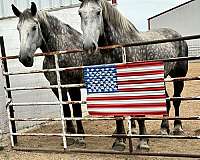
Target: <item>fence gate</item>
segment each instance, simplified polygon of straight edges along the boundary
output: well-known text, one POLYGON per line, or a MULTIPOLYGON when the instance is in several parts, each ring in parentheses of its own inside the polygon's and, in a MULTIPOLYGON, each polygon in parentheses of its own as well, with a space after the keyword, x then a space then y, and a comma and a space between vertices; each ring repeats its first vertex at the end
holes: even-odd
MULTIPOLYGON (((126 116, 122 118, 116 117, 94 117, 86 116, 83 118, 68 118, 64 117, 63 108, 63 104, 72 104, 79 103, 86 104, 86 101, 71 101, 63 102, 62 97, 61 88, 80 87, 84 87, 86 84, 76 84, 62 85, 60 81, 60 71, 78 69, 84 69, 84 66, 79 67, 59 68, 58 61, 58 54, 65 54, 76 51, 66 51, 54 52, 52 53, 55 57, 56 68, 47 70, 43 69, 35 70, 26 70, 14 72, 8 70, 7 61, 18 58, 18 56, 6 56, 3 41, 3 37, 0 38, 1 46, 1 51, 2 55, 1 59, 3 63, 3 76, 5 77, 6 83, 5 89, 7 93, 8 100, 6 105, 8 114, 11 143, 13 149, 27 151, 37 151, 41 150, 43 151, 76 152, 91 153, 124 154, 130 155, 151 156, 181 157, 200 158, 200 152, 196 153, 192 153, 160 152, 140 152, 133 147, 133 142, 134 140, 142 137, 155 139, 156 142, 158 138, 163 140, 168 139, 169 142, 171 139, 196 140, 200 139, 200 136, 196 135, 181 136, 149 134, 147 135, 136 135, 131 133, 131 118, 136 120, 143 119, 149 121, 159 121, 164 119, 169 120, 173 120, 177 119, 190 121, 193 120, 200 120, 200 116, 186 117, 158 117, 154 116, 148 117, 137 117, 126 116), (38 73, 52 72, 56 72, 57 78, 57 85, 25 87, 11 87, 9 78, 12 76, 12 78, 19 75, 37 74, 38 73), (12 92, 16 92, 38 90, 44 90, 51 89, 57 87, 59 95, 58 101, 50 102, 13 102, 12 92), (25 118, 15 117, 13 108, 25 106, 27 111, 30 106, 49 106, 52 105, 56 105, 60 107, 59 118, 52 118, 48 117, 36 118, 31 117, 25 118), (87 134, 67 134, 65 128, 65 120, 83 120, 85 125, 90 126, 85 130, 87 134), (87 144, 87 147, 83 149, 74 148, 67 145, 66 137, 85 137, 90 145, 92 139, 96 138, 92 147, 87 144), (127 150, 120 152, 109 150, 112 144, 109 143, 111 138, 122 137, 127 138, 128 141, 127 146, 127 150), (43 122, 39 128, 23 132, 16 129, 16 123, 21 122, 25 122, 28 121, 32 121, 43 122), (116 125, 114 121, 117 119, 122 119, 126 121, 126 126, 128 130, 127 134, 123 134, 119 135, 113 134, 113 128, 108 126, 116 125), (45 147, 36 144, 30 147, 24 146, 24 144, 20 145, 23 137, 32 137, 29 139, 24 138, 26 143, 30 144, 32 140, 38 143, 45 139, 45 147), (95 149, 93 148, 101 144, 101 138, 108 142, 106 149, 95 149), (108 128, 108 135, 102 127, 108 128), (95 133, 87 133, 87 132, 91 130, 95 133), (54 128, 53 133, 48 133, 54 128), (49 126, 48 131, 44 129, 49 126), (48 143, 52 143, 51 147, 48 143), (58 146, 53 146, 58 143, 58 146), (96 126, 97 130, 94 130, 96 126), (99 128, 99 133, 97 132, 99 128)), ((132 46, 153 44, 160 43, 165 43, 171 41, 175 41, 196 38, 200 38, 199 34, 198 36, 191 36, 180 38, 147 42, 144 42, 122 45, 111 46, 111 48, 116 47, 128 47, 132 46)), ((200 80, 200 76, 192 77, 168 78, 164 80, 166 82, 200 80)), ((200 59, 200 57, 182 57, 173 59, 163 60, 164 62, 175 61, 200 59)), ((176 97, 165 99, 172 101, 178 99, 183 100, 200 100, 199 96, 194 97, 176 97)), ((126 63, 126 56, 124 48, 123 51, 123 62, 126 63)), ((46 54, 44 53, 37 53, 34 57, 43 56, 46 54)))

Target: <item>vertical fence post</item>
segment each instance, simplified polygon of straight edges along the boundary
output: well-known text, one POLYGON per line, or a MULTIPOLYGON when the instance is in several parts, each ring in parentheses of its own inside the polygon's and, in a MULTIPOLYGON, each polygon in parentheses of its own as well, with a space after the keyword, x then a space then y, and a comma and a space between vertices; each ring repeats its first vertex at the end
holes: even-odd
POLYGON ((7 109, 7 113, 9 121, 8 122, 10 133, 11 146, 14 147, 16 142, 15 141, 15 137, 17 136, 13 136, 12 123, 12 122, 16 122, 15 121, 11 121, 10 118, 12 118, 11 115, 10 108, 14 106, 11 106, 9 105, 11 101, 6 103, 8 104, 6 105, 7 109))
POLYGON ((67 144, 65 134, 66 136, 66 127, 64 118, 64 114, 62 102, 62 96, 61 85, 60 72, 58 71, 59 67, 58 60, 58 56, 56 53, 54 56, 55 60, 56 72, 57 79, 58 91, 58 97, 60 104, 60 108, 61 120, 62 124, 63 138, 64 149, 67 149, 67 144))
MULTIPOLYGON (((122 47, 122 61, 125 65, 127 62, 127 60, 126 57, 127 59, 126 55, 126 51, 125 47, 122 47)), ((131 122, 131 116, 129 116, 128 119, 128 135, 131 136, 132 135, 131 130, 132 126, 130 125, 132 125, 131 122)), ((129 139, 129 152, 132 153, 133 151, 132 141, 131 137, 127 139, 129 139)))
POLYGON ((122 63, 126 63, 127 62, 126 57, 126 51, 125 47, 122 47, 122 63))
MULTIPOLYGON (((1 50, 2 57, 6 57, 4 42, 2 35, 0 38, 0 42, 1 50)), ((7 105, 8 108, 7 109, 9 113, 9 120, 10 118, 14 118, 14 111, 13 106, 7 105)), ((10 123, 10 119, 9 122, 11 126, 10 125, 11 129, 11 133, 16 133, 16 128, 15 121, 11 121, 10 123)), ((8 68, 6 59, 2 61, 3 65, 3 70, 4 72, 8 72, 8 68)), ((5 75, 6 83, 6 88, 10 88, 10 83, 9 76, 7 75, 5 75)), ((17 137, 18 136, 14 135, 15 136, 11 135, 11 139, 13 139, 13 145, 17 143, 17 137)), ((11 91, 7 91, 7 97, 11 100, 12 100, 12 96, 11 91)))
MULTIPOLYGON (((131 121, 131 116, 129 116, 128 119, 128 136, 131 136, 132 135, 132 131, 131 130, 132 127, 131 124, 132 126, 131 121)), ((133 148, 132 141, 131 137, 129 137, 129 153, 132 153, 133 152, 133 148)))

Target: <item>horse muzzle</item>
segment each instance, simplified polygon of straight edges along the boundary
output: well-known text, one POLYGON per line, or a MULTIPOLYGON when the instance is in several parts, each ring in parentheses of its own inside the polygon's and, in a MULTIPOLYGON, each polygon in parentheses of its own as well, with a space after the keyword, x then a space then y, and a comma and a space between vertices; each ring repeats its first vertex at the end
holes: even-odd
POLYGON ((97 52, 95 51, 99 48, 98 47, 97 43, 93 42, 87 43, 89 42, 84 42, 83 44, 83 48, 85 51, 89 51, 89 50, 93 52, 97 52))
POLYGON ((24 57, 19 56, 19 61, 26 67, 32 67, 33 65, 33 57, 28 56, 24 57))

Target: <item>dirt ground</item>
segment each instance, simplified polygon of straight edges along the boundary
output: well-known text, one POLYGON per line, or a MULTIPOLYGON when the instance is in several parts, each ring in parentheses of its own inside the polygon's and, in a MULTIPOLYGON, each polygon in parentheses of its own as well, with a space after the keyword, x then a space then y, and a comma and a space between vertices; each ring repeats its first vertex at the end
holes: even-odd
MULTIPOLYGON (((91 154, 71 153, 51 153, 29 152, 13 151, 7 142, 3 143, 6 145, 5 149, 2 151, 0 151, 0 160, 40 160, 65 160, 63 159, 76 160, 82 159, 85 160, 93 159, 100 160, 120 160, 139 159, 137 160, 156 159, 185 159, 187 158, 182 158, 144 157, 138 156, 116 155, 91 154)), ((187 140, 165 139, 150 139, 150 151, 153 152, 193 153, 200 153, 200 140, 187 140)), ((52 137, 19 137, 19 142, 18 146, 23 147, 32 147, 37 148, 46 147, 54 149, 62 149, 61 142, 62 144, 62 138, 52 137)), ((84 125, 86 133, 91 134, 112 134, 115 126, 113 121, 104 121, 86 122, 85 120, 84 125)), ((89 137, 85 139, 87 144, 87 149, 102 149, 106 150, 111 148, 114 139, 108 138, 97 138, 89 137)), ((200 106, 198 101, 183 101, 181 105, 181 117, 187 117, 200 115, 200 106)), ((200 96, 200 81, 189 81, 185 82, 185 86, 184 90, 182 94, 183 97, 196 96, 200 96)), ((182 121, 185 136, 186 135, 200 136, 200 121, 182 121)), ((61 124, 57 122, 55 123, 47 124, 43 124, 40 128, 34 129, 30 132, 39 133, 61 133, 61 124)), ((160 126, 161 121, 146 121, 147 132, 150 134, 158 134, 160 126)), ((190 63, 189 67, 189 71, 187 76, 199 76, 200 63, 190 63)), ((138 139, 132 139, 134 150, 135 150, 138 143, 138 139)), ((168 91, 172 97, 172 85, 167 83, 168 91)), ((174 128, 173 127, 173 121, 170 121, 170 129, 174 128)), ((170 112, 170 115, 173 116, 174 112, 173 107, 170 112)), ((69 148, 76 148, 75 145, 69 148)), ((128 151, 128 143, 126 149, 128 151)))

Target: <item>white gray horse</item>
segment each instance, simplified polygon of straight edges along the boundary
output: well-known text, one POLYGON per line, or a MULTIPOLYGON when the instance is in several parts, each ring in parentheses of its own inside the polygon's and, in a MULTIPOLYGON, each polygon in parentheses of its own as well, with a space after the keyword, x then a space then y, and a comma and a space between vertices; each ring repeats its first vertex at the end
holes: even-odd
MULTIPOLYGON (((29 8, 21 12, 12 4, 12 9, 15 15, 20 18, 17 27, 19 32, 20 40, 20 48, 19 59, 22 64, 27 67, 33 66, 34 60, 34 54, 37 48, 39 48, 44 52, 56 51, 60 50, 73 49, 82 49, 82 35, 77 31, 68 25, 62 22, 55 17, 44 11, 37 11, 36 5, 32 2, 30 10, 29 8)), ((88 55, 84 52, 82 53, 74 53, 59 55, 58 58, 60 68, 75 66, 90 65, 101 64, 102 62, 101 54, 100 53, 88 55)), ((82 70, 60 71, 61 79, 61 84, 76 84, 83 83, 82 70)), ((81 101, 81 97, 80 88, 62 88, 62 100, 67 101, 67 92, 68 90, 72 101, 81 101)), ((77 128, 77 132, 72 122, 73 121, 66 121, 66 125, 67 127, 66 132, 70 133, 74 133, 83 134, 84 130, 81 120, 76 120, 77 128)), ((43 62, 43 69, 50 69, 55 68, 54 56, 50 56, 46 55, 43 62)), ((56 85, 57 81, 56 72, 45 72, 45 78, 49 81, 51 85, 56 85)), ((74 117, 82 117, 81 104, 72 104, 73 112, 74 117)), ((64 117, 71 117, 71 113, 69 105, 64 104, 64 117)), ((81 146, 85 146, 85 142, 83 138, 78 138, 76 143, 81 146)), ((68 145, 74 144, 75 140, 72 138, 67 138, 68 145)), ((58 90, 54 88, 55 89, 51 89, 58 98, 58 90)))
MULTIPOLYGON (((126 18, 114 7, 110 3, 105 0, 80 0, 82 3, 79 9, 79 14, 81 18, 81 26, 83 33, 84 40, 83 41, 83 46, 85 50, 90 50, 95 51, 98 46, 103 46, 117 44, 123 44, 142 41, 148 41, 160 39, 174 38, 181 37, 181 35, 175 31, 170 29, 163 28, 163 29, 152 30, 145 32, 139 32, 131 22, 126 18)), ((164 43, 159 44, 138 46, 136 47, 129 47, 125 49, 128 62, 148 60, 159 59, 165 59, 179 57, 184 57, 188 56, 188 47, 185 41, 178 42, 164 43)), ((188 68, 188 61, 180 61, 176 62, 165 63, 165 77, 169 76, 173 77, 183 77, 187 74, 188 68)), ((122 49, 114 49, 110 50, 103 50, 100 52, 104 53, 104 63, 117 63, 122 62, 122 49)), ((180 81, 176 81, 174 84, 174 97, 180 97, 184 86, 184 82, 180 81)), ((173 134, 180 134, 183 132, 182 125, 180 120, 175 120, 173 134)), ((169 134, 169 125, 168 120, 163 120, 161 126, 161 134, 169 134)), ((149 139, 141 138, 138 147, 141 149, 149 149, 148 140, 149 139)), ((123 121, 117 121, 117 133, 125 133, 123 121)), ((179 108, 181 101, 179 100, 174 100, 173 103, 175 110, 175 116, 179 116, 179 108)), ((146 132, 144 120, 138 121, 139 125, 140 134, 146 134, 146 132)), ((116 148, 121 145, 121 148, 125 148, 125 141, 119 143, 114 143, 113 147, 116 148)), ((170 109, 170 103, 171 102, 167 101, 167 108, 168 114, 170 109)), ((136 127, 135 126, 134 120, 133 123, 132 127, 136 127)), ((121 139, 117 140, 121 142, 121 139)), ((168 96, 167 91, 166 94, 168 96)))

